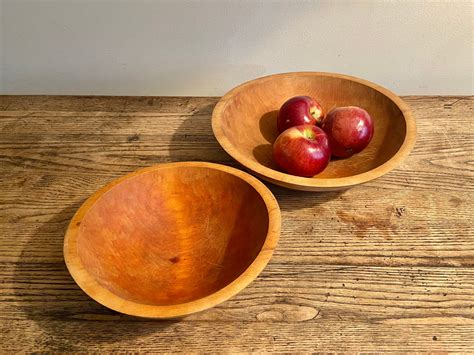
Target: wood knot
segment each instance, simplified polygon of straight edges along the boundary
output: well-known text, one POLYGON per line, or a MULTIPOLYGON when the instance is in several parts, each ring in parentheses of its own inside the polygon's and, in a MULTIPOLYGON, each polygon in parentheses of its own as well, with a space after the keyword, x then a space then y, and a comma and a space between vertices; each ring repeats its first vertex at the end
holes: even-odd
POLYGON ((169 261, 173 263, 177 263, 180 259, 179 256, 174 256, 176 257, 169 258, 169 261))
POLYGON ((319 316, 320 311, 312 307, 295 305, 286 304, 274 305, 271 309, 264 310, 256 315, 256 319, 259 321, 276 322, 298 322, 307 321, 315 318, 319 316))
POLYGON ((270 310, 269 311, 265 311, 261 313, 257 314, 256 318, 260 321, 272 321, 274 322, 283 321, 284 318, 282 313, 278 311, 270 310))
POLYGON ((395 210, 397 217, 400 218, 404 215, 406 210, 405 207, 397 207, 395 210))
POLYGON ((138 141, 140 138, 138 134, 133 134, 135 135, 132 135, 128 137, 127 138, 127 142, 131 142, 138 141))

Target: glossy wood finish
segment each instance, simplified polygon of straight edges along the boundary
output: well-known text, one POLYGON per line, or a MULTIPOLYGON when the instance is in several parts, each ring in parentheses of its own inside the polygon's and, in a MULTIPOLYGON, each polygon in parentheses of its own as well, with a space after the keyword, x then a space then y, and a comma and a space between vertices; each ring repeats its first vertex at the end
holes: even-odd
POLYGON ((270 259, 277 242, 280 230, 280 214, 277 202, 269 190, 260 182, 246 173, 226 166, 201 162, 164 164, 144 169, 114 181, 90 197, 74 216, 66 233, 64 251, 67 266, 75 280, 86 293, 103 305, 126 314, 145 317, 165 318, 185 315, 211 307, 229 298, 249 284, 261 271, 270 259))
POLYGON ((291 189, 315 191, 336 190, 367 182, 383 175, 398 166, 406 157, 414 146, 416 134, 415 122, 407 105, 397 96, 386 89, 364 80, 344 75, 327 73, 299 72, 271 75, 245 83, 231 90, 219 101, 212 115, 212 126, 216 137, 220 144, 229 154, 246 168, 265 180, 291 189), (272 158, 272 145, 277 136, 276 119, 280 106, 289 98, 298 95, 306 95, 316 98, 326 114, 331 108, 338 106, 359 106, 367 110, 373 119, 375 130, 373 139, 364 151, 347 159, 333 159, 327 168, 321 173, 312 178, 307 178, 290 175, 279 171, 272 158))
POLYGON ((474 97, 450 96, 406 96, 402 99, 412 108, 419 132, 416 146, 406 160, 389 174, 344 191, 313 193, 296 191, 268 184, 279 203, 282 216, 281 238, 269 264, 254 282, 229 300, 209 309, 178 320, 157 321, 126 316, 102 306, 84 293, 70 276, 63 259, 64 234, 71 219, 86 198, 113 179, 146 166, 174 161, 205 160, 237 167, 238 163, 223 151, 214 137, 211 126, 211 113, 219 98, 199 97, 136 97, 0 96, 0 353, 55 352, 151 352, 240 353, 261 352, 297 353, 324 352, 376 353, 435 352, 474 352, 474 238, 473 221, 474 179, 471 162, 474 155, 474 97))

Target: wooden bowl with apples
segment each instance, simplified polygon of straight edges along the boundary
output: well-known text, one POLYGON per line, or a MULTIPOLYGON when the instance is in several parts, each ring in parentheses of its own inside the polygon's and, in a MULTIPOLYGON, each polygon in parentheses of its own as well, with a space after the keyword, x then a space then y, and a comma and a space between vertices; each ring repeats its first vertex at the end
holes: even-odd
POLYGON ((80 208, 72 219, 65 235, 64 252, 67 267, 77 284, 91 297, 106 307, 129 315, 154 318, 172 318, 182 316, 212 307, 228 299, 252 282, 268 263, 279 237, 281 220, 279 207, 274 197, 265 185, 254 177, 242 171, 221 165, 201 162, 185 162, 165 164, 143 169, 114 181, 91 196, 80 208))
POLYGON ((297 190, 320 191, 345 189, 380 177, 398 166, 408 155, 414 146, 416 135, 416 125, 410 109, 398 96, 386 89, 365 80, 341 74, 314 72, 296 72, 273 75, 252 80, 236 87, 223 96, 214 109, 212 116, 212 127, 216 138, 225 151, 250 171, 263 179, 278 185, 297 190))

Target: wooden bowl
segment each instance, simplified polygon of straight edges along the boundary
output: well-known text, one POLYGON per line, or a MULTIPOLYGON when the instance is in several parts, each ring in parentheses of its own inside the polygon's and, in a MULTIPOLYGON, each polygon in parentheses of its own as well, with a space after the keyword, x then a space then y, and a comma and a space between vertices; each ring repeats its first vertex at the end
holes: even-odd
POLYGON ((265 180, 291 189, 317 191, 342 189, 366 182, 381 176, 398 166, 413 148, 416 135, 416 127, 414 119, 407 105, 397 96, 390 91, 368 81, 340 74, 309 72, 297 72, 273 75, 253 80, 236 87, 223 96, 214 109, 212 117, 212 125, 215 136, 225 151, 250 171, 265 180), (375 130, 373 139, 364 151, 347 159, 333 160, 323 172, 311 179, 287 174, 279 171, 272 159, 272 145, 278 135, 276 123, 279 108, 289 98, 297 95, 308 95, 317 99, 326 114, 332 107, 354 105, 366 109, 373 118, 375 130))
POLYGON ((65 235, 64 250, 66 265, 77 284, 92 298, 106 307, 130 315, 155 318, 169 318, 182 316, 212 307, 226 300, 240 291, 256 278, 270 259, 279 237, 281 220, 279 207, 274 197, 265 185, 257 179, 242 171, 221 165, 201 162, 185 162, 159 165, 143 169, 116 180, 95 193, 82 205, 74 216, 65 235))

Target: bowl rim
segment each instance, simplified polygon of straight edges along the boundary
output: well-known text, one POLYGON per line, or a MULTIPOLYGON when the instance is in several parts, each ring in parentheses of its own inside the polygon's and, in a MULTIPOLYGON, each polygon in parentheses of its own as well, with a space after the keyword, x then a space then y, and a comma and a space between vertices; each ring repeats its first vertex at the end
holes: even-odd
POLYGON ((266 180, 276 184, 295 189, 312 190, 316 191, 319 190, 338 189, 345 188, 370 181, 387 173, 399 165, 410 153, 414 146, 416 139, 416 125, 415 120, 409 107, 399 96, 387 89, 375 83, 356 77, 343 74, 327 72, 297 71, 269 75, 257 78, 243 83, 235 87, 229 91, 219 100, 214 109, 212 115, 212 127, 214 135, 221 146, 228 154, 245 167, 260 177, 266 180), (292 175, 269 168, 249 158, 238 150, 234 146, 228 139, 224 131, 222 123, 222 115, 228 104, 231 98, 251 85, 260 81, 269 81, 276 77, 293 76, 299 75, 306 75, 331 77, 349 80, 370 87, 384 95, 394 103, 400 110, 405 121, 406 127, 406 132, 404 140, 398 151, 388 160, 381 165, 368 171, 358 174, 346 177, 334 178, 309 178, 292 175))
POLYGON ((90 196, 77 211, 71 220, 65 234, 63 249, 64 257, 67 268, 75 282, 86 294, 99 303, 111 309, 128 315, 149 318, 173 318, 187 315, 213 307, 227 300, 245 288, 258 276, 268 263, 278 242, 281 228, 281 218, 279 205, 273 194, 261 181, 247 173, 238 169, 214 163, 202 162, 177 162, 175 163, 164 163, 141 169, 118 178, 101 188, 90 196), (180 168, 183 167, 209 168, 231 174, 243 180, 254 188, 263 200, 267 209, 269 223, 265 240, 258 254, 250 265, 232 282, 212 294, 189 302, 173 305, 152 305, 139 303, 125 299, 113 293, 99 284, 93 276, 89 274, 82 264, 77 247, 77 240, 81 222, 88 212, 95 204, 98 199, 124 181, 145 173, 167 169, 180 168))

